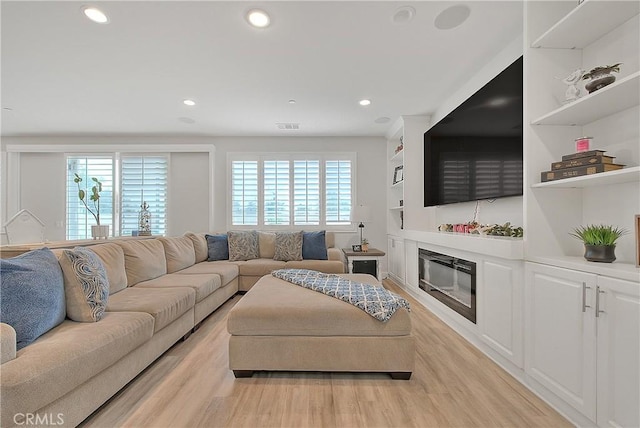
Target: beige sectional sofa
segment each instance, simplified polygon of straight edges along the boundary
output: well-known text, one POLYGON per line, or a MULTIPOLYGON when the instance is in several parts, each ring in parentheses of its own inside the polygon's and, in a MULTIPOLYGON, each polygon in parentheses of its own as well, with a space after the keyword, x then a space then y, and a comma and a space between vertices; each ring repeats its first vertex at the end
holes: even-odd
MULTIPOLYGON (((39 421, 41 425, 76 426, 175 343, 195 330, 199 323, 238 291, 248 290, 262 276, 282 267, 310 268, 331 273, 344 273, 344 264, 339 249, 328 248, 329 260, 305 260, 298 262, 282 262, 263 257, 254 260, 207 262, 208 249, 205 234, 188 233, 180 237, 114 241, 89 246, 99 257, 105 267, 109 284, 108 305, 104 316, 99 322, 76 322, 68 319, 17 352, 15 331, 8 324, 0 324, 1 353, 0 404, 2 427, 22 425, 39 421)), ((268 255, 269 245, 266 239, 260 255, 268 255)), ((327 232, 327 245, 333 247, 333 236, 327 232)), ((64 250, 53 250, 60 257, 64 250)))

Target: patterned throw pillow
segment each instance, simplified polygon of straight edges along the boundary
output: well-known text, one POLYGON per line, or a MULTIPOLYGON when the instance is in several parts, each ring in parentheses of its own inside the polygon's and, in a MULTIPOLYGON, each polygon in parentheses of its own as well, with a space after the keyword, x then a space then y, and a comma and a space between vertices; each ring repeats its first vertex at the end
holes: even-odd
POLYGON ((297 261, 302 260, 302 255, 303 233, 302 231, 298 232, 277 232, 275 239, 275 251, 274 260, 285 261, 297 261))
POLYGON ((208 256, 207 261, 228 260, 229 258, 229 254, 228 239, 227 234, 216 234, 212 235, 206 234, 205 237, 207 242, 208 252, 208 256))
POLYGON ((63 275, 57 258, 48 247, 28 252, 17 257, 0 260, 0 321, 12 326, 16 330, 17 351, 36 340, 40 336, 64 321, 65 315, 65 303, 63 275))
POLYGON ((96 322, 102 319, 107 305, 109 294, 109 284, 105 268, 100 258, 91 250, 81 247, 77 247, 72 250, 65 250, 59 262, 63 270, 67 312, 67 317, 78 322, 96 322))
POLYGON ((230 261, 235 261, 250 260, 259 258, 259 248, 258 231, 229 231, 227 235, 228 236, 229 258, 230 261))

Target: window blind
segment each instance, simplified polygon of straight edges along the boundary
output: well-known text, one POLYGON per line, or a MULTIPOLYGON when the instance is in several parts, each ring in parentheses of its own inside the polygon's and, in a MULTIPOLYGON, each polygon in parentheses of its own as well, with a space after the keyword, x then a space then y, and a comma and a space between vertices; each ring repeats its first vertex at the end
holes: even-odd
POLYGON ((326 221, 327 225, 342 225, 349 224, 351 220, 352 186, 352 166, 350 160, 327 160, 325 164, 325 177, 326 221))
POLYGON ((168 165, 168 155, 155 155, 153 156, 122 156, 121 161, 121 234, 125 236, 131 235, 131 231, 139 231, 138 216, 144 201, 149 205, 148 209, 151 214, 151 234, 156 235, 166 235, 166 225, 168 165))
POLYGON ((233 161, 231 166, 232 216, 232 225, 258 225, 258 161, 233 161))
POLYGON ((293 162, 293 187, 294 225, 320 225, 320 162, 317 160, 298 160, 293 162))
MULTIPOLYGON (((74 181, 76 172, 82 179, 80 188, 90 193, 94 183, 91 178, 96 177, 102 184, 103 189, 100 193, 99 205, 100 225, 110 225, 110 233, 113 234, 113 183, 114 179, 113 168, 113 156, 94 156, 90 157, 80 156, 67 156, 67 192, 66 235, 68 240, 87 239, 91 237, 91 225, 97 224, 95 218, 86 208, 78 196, 78 186, 74 181)), ((88 206, 95 212, 97 207, 85 196, 88 206)))

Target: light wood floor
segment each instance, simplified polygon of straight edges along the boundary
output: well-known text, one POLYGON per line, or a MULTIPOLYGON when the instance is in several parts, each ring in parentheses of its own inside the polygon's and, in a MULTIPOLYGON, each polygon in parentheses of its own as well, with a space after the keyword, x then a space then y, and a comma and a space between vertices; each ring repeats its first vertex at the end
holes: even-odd
POLYGON ((571 426, 568 422, 393 283, 385 280, 385 286, 405 296, 411 302, 413 330, 417 340, 416 366, 411 381, 393 380, 384 374, 259 373, 248 379, 235 379, 228 366, 226 319, 229 311, 242 297, 236 296, 212 314, 188 340, 178 343, 83 423, 83 427, 366 427, 558 427, 571 426))

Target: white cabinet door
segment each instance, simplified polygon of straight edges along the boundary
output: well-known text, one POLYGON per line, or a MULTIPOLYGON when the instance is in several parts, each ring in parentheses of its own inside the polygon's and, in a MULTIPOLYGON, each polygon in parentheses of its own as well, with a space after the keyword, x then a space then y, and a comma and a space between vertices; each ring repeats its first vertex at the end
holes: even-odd
POLYGON ((597 372, 598 394, 597 418, 599 427, 640 427, 640 284, 622 280, 599 276, 597 281, 600 293, 599 310, 597 328, 597 348, 598 368, 597 372))
POLYGON ((482 276, 477 297, 478 306, 478 325, 482 340, 499 353, 517 366, 523 368, 523 362, 523 283, 522 263, 514 263, 483 260, 481 270, 482 276))
POLYGON ((534 379, 593 421, 596 422, 596 318, 594 312, 596 279, 596 275, 532 263, 526 263, 526 341, 525 372, 534 379))
POLYGON ((395 281, 403 285, 405 284, 405 264, 404 243, 402 239, 392 237, 388 237, 388 252, 389 276, 395 281))

